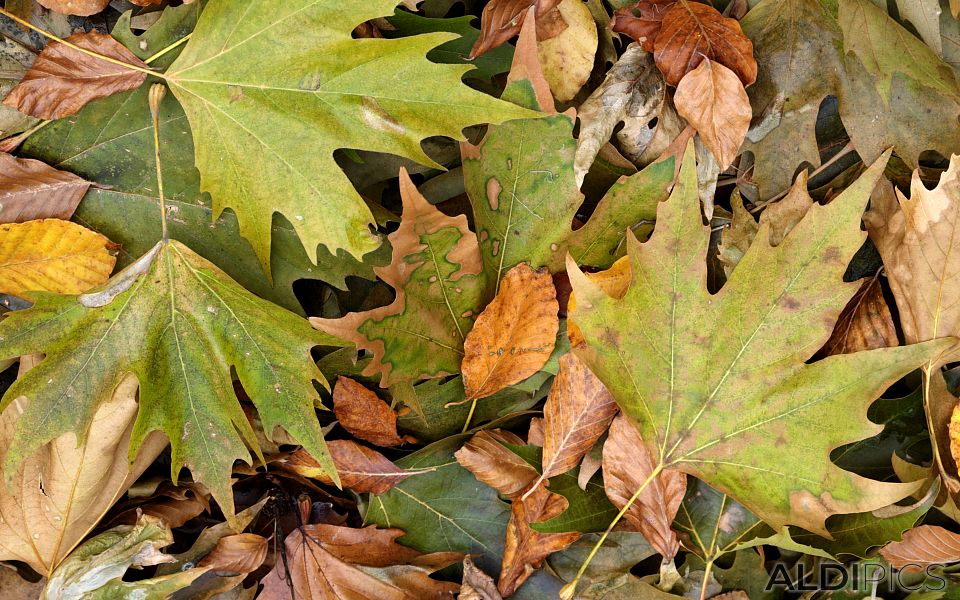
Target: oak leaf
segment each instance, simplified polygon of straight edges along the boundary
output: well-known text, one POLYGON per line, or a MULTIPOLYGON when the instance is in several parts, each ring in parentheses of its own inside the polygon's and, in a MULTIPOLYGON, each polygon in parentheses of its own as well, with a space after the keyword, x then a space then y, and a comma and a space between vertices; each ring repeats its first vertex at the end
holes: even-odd
POLYGON ((841 280, 849 260, 861 245, 860 218, 869 194, 882 172, 885 160, 878 162, 827 206, 814 206, 777 247, 769 246, 769 224, 760 227, 756 240, 720 291, 712 295, 706 288, 706 258, 710 231, 702 222, 691 150, 688 146, 678 183, 668 201, 660 204, 655 232, 646 245, 627 238, 632 278, 623 299, 611 298, 570 263, 568 271, 577 300, 576 312, 570 314, 587 343, 572 349, 608 387, 622 410, 638 428, 659 469, 675 469, 693 475, 733 497, 775 527, 793 523, 814 532, 825 532, 825 520, 830 514, 867 511, 890 504, 913 492, 918 485, 875 482, 834 466, 827 458, 834 447, 873 435, 881 428, 865 419, 868 405, 892 382, 953 344, 954 340, 834 356, 810 364, 805 363, 829 337, 839 313, 858 286, 841 280), (824 411, 842 411, 846 419, 824 421, 824 411), (763 360, 755 359, 761 347, 763 360))
POLYGON ((523 445, 523 441, 506 432, 482 430, 476 434, 458 450, 454 454, 458 463, 472 473, 480 481, 494 488, 500 493, 511 499, 517 498, 522 492, 530 487, 532 482, 538 478, 538 472, 534 467, 499 442, 503 441, 518 445, 523 445))
POLYGON ((483 398, 526 379, 543 367, 553 351, 559 326, 556 292, 551 276, 546 269, 533 270, 524 262, 508 271, 502 280, 497 295, 482 311, 464 343, 464 356, 461 369, 467 401, 483 398))
POLYGON ((0 293, 27 296, 36 291, 75 294, 84 292, 106 282, 115 265, 117 246, 104 236, 71 222, 51 219, 0 225, 0 293))
MULTIPOLYGON (((327 442, 329 452, 342 486, 358 493, 368 493, 379 495, 389 490, 402 481, 423 471, 409 471, 398 467, 387 458, 378 452, 349 440, 335 440, 327 442)), ((278 462, 281 466, 303 476, 318 479, 328 484, 334 484, 333 479, 314 458, 299 448, 289 456, 278 462)))
POLYGON ((397 414, 381 399, 372 391, 354 380, 343 376, 339 376, 333 391, 333 410, 341 425, 351 434, 358 438, 383 447, 397 446, 407 441, 416 441, 399 436, 397 432, 397 414))
POLYGON ((77 175, 56 169, 40 161, 14 157, 6 153, 0 153, 0 223, 15 223, 39 219, 53 218, 66 220, 70 218, 91 184, 77 175))
POLYGON ((904 533, 903 540, 889 543, 880 550, 881 555, 893 566, 899 569, 916 572, 929 565, 941 565, 960 561, 960 535, 938 526, 928 525, 921 525, 904 533))
POLYGON ((396 290, 396 298, 390 305, 367 311, 352 313, 338 319, 310 318, 316 328, 354 343, 357 348, 371 352, 374 358, 362 372, 366 376, 380 374, 380 387, 458 373, 463 356, 463 343, 482 304, 486 288, 482 263, 476 237, 468 228, 466 216, 449 217, 427 202, 417 190, 404 169, 400 171, 400 179, 403 210, 400 227, 388 237, 393 248, 390 266, 374 268, 378 277, 396 290))
MULTIPOLYGON (((75 114, 89 102, 138 87, 146 80, 146 73, 108 62, 78 51, 58 41, 51 41, 44 49, 20 82, 4 99, 3 104, 35 117, 46 119, 58 119, 75 114)), ((66 38, 66 42, 118 61, 145 69, 147 65, 121 44, 107 34, 91 32, 74 34, 66 38)))

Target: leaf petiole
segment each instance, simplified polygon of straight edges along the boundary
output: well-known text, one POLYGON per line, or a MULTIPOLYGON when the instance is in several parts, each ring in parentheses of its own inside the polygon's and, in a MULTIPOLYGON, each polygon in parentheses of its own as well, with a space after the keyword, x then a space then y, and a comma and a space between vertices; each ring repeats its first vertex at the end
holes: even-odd
POLYGON ((159 106, 166 92, 166 88, 163 84, 157 83, 151 86, 148 98, 152 121, 153 136, 158 190, 158 195, 160 204, 162 231, 162 241, 166 242, 169 238, 168 233, 164 191, 163 186, 159 139, 159 106))

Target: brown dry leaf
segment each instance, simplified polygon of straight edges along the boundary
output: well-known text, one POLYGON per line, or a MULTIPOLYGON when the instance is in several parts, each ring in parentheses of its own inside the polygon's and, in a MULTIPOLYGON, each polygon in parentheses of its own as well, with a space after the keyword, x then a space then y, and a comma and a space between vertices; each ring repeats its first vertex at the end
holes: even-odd
POLYGON ((46 583, 45 579, 32 583, 21 577, 15 568, 3 564, 0 568, 0 590, 2 590, 4 600, 36 600, 42 597, 42 593, 46 583))
POLYGON ((800 172, 790 189, 784 198, 766 207, 761 214, 759 224, 769 223, 769 242, 771 246, 778 246, 792 229, 801 221, 813 205, 813 201, 807 189, 808 172, 805 170, 800 172))
POLYGON ((687 0, 679 0, 663 17, 660 30, 654 42, 654 59, 669 85, 677 86, 686 74, 696 68, 704 58, 720 63, 735 72, 744 86, 752 84, 757 78, 757 64, 753 56, 753 44, 743 33, 738 21, 724 17, 711 6, 687 0))
MULTIPOLYGON (((0 495, 0 560, 21 560, 43 576, 49 576, 60 562, 82 541, 123 493, 159 455, 166 445, 166 439, 159 433, 151 434, 144 443, 134 462, 130 464, 128 454, 130 438, 137 412, 136 391, 138 386, 135 376, 129 374, 118 386, 111 400, 100 407, 95 416, 85 443, 78 448, 74 434, 66 434, 56 439, 27 460, 16 473, 0 473, 0 478, 9 488, 0 495)), ((28 400, 18 397, 0 416, 0 465, 2 465, 20 415, 28 400)), ((40 363, 39 354, 21 358, 20 374, 40 363)))
POLYGON ((274 568, 262 581, 264 588, 259 598, 263 600, 364 600, 370 598, 381 600, 409 600, 452 599, 459 589, 459 585, 429 578, 431 572, 462 560, 463 554, 453 552, 424 554, 394 541, 405 532, 397 529, 378 529, 374 526, 358 529, 328 525, 307 525, 292 532, 284 541, 287 561, 278 560, 274 568))
POLYGON ((497 589, 496 584, 493 579, 473 563, 470 556, 466 556, 463 561, 463 577, 459 596, 457 600, 503 600, 502 596, 497 589))
POLYGON ((879 277, 875 276, 864 280, 858 292, 853 296, 839 316, 832 335, 817 355, 819 357, 837 354, 843 354, 898 345, 897 335, 892 316, 883 295, 879 277))
POLYGON ((180 481, 176 486, 171 483, 165 482, 152 494, 147 498, 130 503, 128 507, 111 519, 110 526, 123 524, 132 525, 137 523, 141 515, 145 515, 162 519, 169 527, 174 528, 180 527, 201 514, 210 512, 210 492, 200 483, 180 481))
POLYGON ((102 11, 110 2, 110 0, 36 0, 41 6, 62 14, 78 16, 88 16, 96 14, 102 11))
POLYGON ((603 443, 599 441, 584 456, 581 462, 577 478, 578 485, 580 489, 585 491, 589 482, 592 478, 602 467, 602 453, 603 443))
POLYGON ((65 294, 79 294, 105 283, 110 277, 116 262, 115 253, 118 246, 102 235, 71 222, 54 219, 45 219, 21 223, 0 224, 0 293, 22 296, 28 296, 29 292, 44 291, 65 294))
POLYGON ((901 541, 888 543, 880 551, 881 555, 893 566, 899 569, 916 572, 929 565, 938 565, 960 561, 960 534, 955 533, 938 526, 926 525, 921 525, 905 532, 901 541))
POLYGON ((51 218, 69 220, 91 183, 69 172, 58 170, 38 160, 16 158, 6 153, 0 153, 0 223, 16 223, 39 219, 51 218))
POLYGON ((248 574, 258 569, 265 559, 268 551, 268 540, 262 536, 251 533, 241 533, 220 538, 213 550, 198 563, 197 567, 207 567, 214 571, 223 571, 241 574, 248 574))
POLYGON ((702 141, 718 161, 720 171, 725 170, 734 160, 749 128, 752 112, 749 99, 741 81, 733 71, 720 64, 704 58, 698 66, 683 77, 677 86, 674 101, 677 110, 698 132, 702 141))
MULTIPOLYGON (((618 299, 623 297, 627 290, 631 279, 631 272, 628 257, 621 257, 608 269, 594 273, 586 273, 586 277, 593 283, 610 296, 618 299)), ((572 349, 585 344, 581 331, 569 317, 574 314, 576 307, 575 295, 571 293, 569 297, 567 309, 568 321, 568 335, 572 349)))
POLYGON ((343 376, 339 376, 333 392, 334 413, 342 426, 350 433, 356 437, 382 447, 398 446, 406 441, 416 441, 411 438, 399 436, 396 429, 397 414, 381 399, 372 391, 354 380, 343 376))
POLYGON ((662 21, 666 13, 676 4, 677 0, 643 0, 633 5, 621 8, 615 11, 610 23, 611 31, 618 33, 623 33, 635 40, 648 52, 654 52, 654 41, 660 30, 662 21))
POLYGON ((503 495, 513 499, 519 496, 538 476, 537 470, 523 459, 503 446, 498 439, 522 445, 522 440, 504 439, 503 434, 508 432, 483 430, 474 435, 455 455, 457 462, 472 473, 480 481, 496 489, 503 495))
POLYGON ((554 96, 563 103, 572 100, 588 80, 592 71, 599 42, 597 27, 589 8, 582 0, 562 0, 557 6, 557 10, 567 27, 556 36, 540 41, 537 45, 539 61, 546 79, 554 96))
POLYGON ((607 430, 619 410, 612 396, 600 380, 573 353, 568 353, 559 359, 560 367, 544 407, 544 440, 542 460, 542 473, 537 483, 573 469, 607 430))
MULTIPOLYGON (((409 471, 402 469, 378 452, 349 440, 334 440, 326 443, 343 487, 359 493, 370 493, 378 495, 386 492, 402 481, 423 471, 409 471)), ((302 449, 298 449, 289 456, 277 463, 302 476, 319 480, 332 485, 333 481, 315 459, 302 449)))
MULTIPOLYGON (((670 527, 686 492, 686 474, 668 469, 662 471, 651 481, 624 515, 629 524, 643 535, 650 545, 667 559, 673 558, 679 549, 679 537, 670 527)), ((637 430, 625 415, 619 415, 612 423, 603 450, 603 478, 607 496, 616 507, 622 508, 651 475, 656 463, 637 430)))
POLYGON ((568 501, 562 496, 549 491, 543 483, 539 483, 525 498, 515 498, 512 504, 511 515, 507 527, 502 566, 497 588, 504 597, 512 595, 541 565, 544 559, 551 554, 565 549, 580 537, 580 532, 554 533, 540 533, 530 527, 531 523, 543 522, 559 515, 568 508, 568 501))
MULTIPOLYGON (((4 99, 3 104, 35 117, 46 119, 58 119, 75 114, 89 102, 121 92, 136 89, 146 80, 146 73, 117 65, 72 49, 60 42, 51 41, 44 49, 20 82, 4 99)), ((121 44, 109 35, 95 32, 73 34, 65 40, 80 47, 114 59, 146 69, 147 65, 121 44)))
POLYGON ((544 419, 539 417, 533 417, 530 422, 527 437, 527 444, 535 445, 542 448, 545 442, 544 419))
POLYGON ((535 271, 524 262, 509 270, 501 281, 497 295, 480 314, 464 343, 464 357, 461 369, 467 401, 483 398, 524 380, 542 368, 553 351, 559 326, 556 292, 550 273, 544 267, 535 271))
POLYGON ((566 26, 555 9, 561 0, 491 0, 484 8, 481 15, 481 32, 471 50, 469 59, 473 59, 502 44, 518 34, 530 9, 534 8, 539 39, 546 39, 560 33, 566 26))

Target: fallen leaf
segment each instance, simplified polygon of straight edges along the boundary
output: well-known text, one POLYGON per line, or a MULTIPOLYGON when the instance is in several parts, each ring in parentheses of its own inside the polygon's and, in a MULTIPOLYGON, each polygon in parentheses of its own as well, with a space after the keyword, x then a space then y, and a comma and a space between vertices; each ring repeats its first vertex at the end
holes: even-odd
POLYGON ((880 553, 893 567, 911 572, 922 571, 923 567, 933 565, 940 565, 960 561, 960 535, 938 526, 928 525, 921 525, 904 533, 902 541, 889 543, 880 550, 880 553))
POLYGON ((742 83, 735 73, 721 64, 704 58, 696 68, 684 75, 677 86, 674 100, 677 111, 697 130, 701 139, 717 159, 720 171, 725 170, 735 159, 749 127, 752 115, 749 99, 742 83))
POLYGON ((91 184, 80 177, 65 171, 58 170, 38 160, 17 158, 5 153, 0 153, 0 223, 16 223, 33 220, 50 218, 67 220, 72 216, 79 203, 91 184))
MULTIPOLYGON (((75 114, 89 102, 138 87, 146 80, 146 73, 120 66, 75 50, 60 42, 51 41, 46 46, 21 81, 4 99, 3 104, 35 117, 46 119, 58 119, 75 114)), ((147 65, 121 44, 108 35, 96 32, 74 34, 66 38, 66 42, 107 57, 145 69, 147 65)))
POLYGON ((665 559, 672 559, 680 548, 679 538, 671 527, 686 491, 686 475, 678 471, 667 469, 654 473, 657 463, 635 427, 625 415, 619 415, 611 424, 609 434, 603 448, 603 468, 604 486, 608 497, 617 508, 622 509, 648 479, 652 478, 624 515, 633 529, 643 534, 645 538, 665 559))
POLYGON ((569 352, 560 358, 560 368, 552 386, 544 408, 544 439, 542 461, 542 473, 537 483, 573 469, 607 430, 619 409, 611 394, 581 360, 569 352))
POLYGON ((534 445, 542 448, 545 442, 544 418, 539 417, 535 417, 530 420, 527 437, 527 444, 534 445))
POLYGON ((343 376, 339 376, 333 391, 334 413, 342 426, 351 434, 358 438, 383 447, 396 446, 410 440, 398 435, 396 425, 398 416, 389 406, 372 391, 354 380, 343 376))
POLYGON ((546 521, 561 514, 567 509, 568 503, 563 496, 550 492, 542 483, 538 483, 530 494, 513 500, 510 520, 507 525, 506 540, 503 555, 503 562, 497 588, 504 597, 510 596, 541 566, 544 559, 551 554, 565 549, 582 535, 578 532, 556 533, 540 533, 531 528, 529 524, 546 521))
POLYGON ((738 21, 723 16, 712 6, 689 0, 679 0, 663 17, 660 30, 654 42, 654 58, 668 85, 677 86, 686 74, 698 66, 702 60, 707 59, 720 63, 735 73, 745 87, 755 82, 757 75, 757 63, 753 56, 753 44, 743 32, 738 21))
POLYGON ((46 8, 62 14, 81 16, 88 16, 96 14, 104 10, 111 0, 37 0, 38 3, 46 8))
POLYGON ((210 513, 210 493, 200 484, 189 482, 181 482, 177 487, 165 481, 147 498, 134 500, 123 504, 121 512, 112 517, 109 522, 110 526, 123 525, 135 525, 143 515, 162 519, 167 526, 177 529, 203 513, 210 513))
POLYGON ((403 211, 400 227, 388 237, 393 248, 390 266, 374 268, 376 275, 396 290, 396 299, 389 305, 368 311, 351 313, 339 319, 310 318, 313 327, 354 343, 357 348, 371 352, 374 358, 363 371, 364 376, 380 375, 380 387, 388 387, 399 382, 409 382, 458 373, 463 356, 463 344, 477 311, 481 308, 486 289, 482 262, 476 238, 468 228, 466 216, 448 217, 424 199, 413 184, 405 170, 401 170, 400 176, 403 211))
POLYGON ((540 30, 554 29, 557 33, 561 27, 549 27, 548 21, 557 18, 548 16, 562 0, 493 0, 485 5, 481 14, 481 33, 472 48, 469 57, 476 58, 490 50, 501 45, 519 33, 532 7, 540 30))
POLYGON ((463 561, 463 577, 458 600, 503 600, 502 596, 497 589, 496 584, 492 578, 475 565, 469 556, 466 556, 463 561))
POLYGON ((23 297, 31 296, 30 292, 51 292, 63 294, 78 294, 89 290, 106 282, 115 266, 117 246, 104 236, 71 222, 54 219, 32 221, 0 225, 0 292, 23 297))
POLYGON ((938 56, 943 57, 943 45, 940 33, 940 21, 941 9, 939 0, 896 0, 897 7, 900 17, 909 21, 919 33, 921 38, 938 56))
MULTIPOLYGON (((498 439, 500 433, 484 430, 477 433, 454 454, 458 463, 472 473, 480 481, 494 488, 500 493, 511 499, 517 498, 538 476, 537 470, 523 459, 503 446, 498 439)), ((522 446, 522 440, 509 440, 522 446)))
MULTIPOLYGON (((628 257, 620 257, 608 270, 584 274, 591 282, 608 295, 614 298, 622 298, 627 291, 631 282, 632 274, 628 257)), ((571 317, 575 313, 577 306, 575 293, 571 293, 568 302, 567 312, 568 318, 568 335, 572 349, 580 347, 587 344, 579 328, 571 317)))
POLYGON ((533 270, 524 262, 507 272, 501 281, 497 295, 482 311, 464 343, 464 356, 461 368, 467 401, 483 398, 526 379, 542 368, 553 351, 559 326, 556 293, 550 273, 545 269, 533 270))
POLYGON ((864 280, 859 290, 851 299, 840 315, 831 337, 817 355, 821 357, 836 354, 843 354, 894 346, 899 344, 892 316, 883 295, 879 277, 872 277, 864 280))
POLYGON ((223 571, 244 574, 251 573, 260 567, 267 555, 268 547, 268 540, 262 536, 251 533, 241 533, 220 538, 211 552, 204 557, 196 566, 214 571, 223 571))
MULTIPOLYGON (((327 442, 327 446, 343 487, 361 493, 381 494, 389 490, 402 481, 423 471, 409 471, 398 467, 383 455, 376 451, 349 440, 334 440, 327 442)), ((279 462, 283 467, 303 476, 320 480, 328 484, 334 484, 333 480, 313 458, 301 448, 279 462)))
MULTIPOLYGON (((42 593, 46 582, 44 578, 32 583, 19 575, 17 570, 11 567, 5 567, 0 568, 0 587, 3 591, 5 600, 36 600, 42 597, 42 593)), ((478 598, 474 600, 489 600, 486 598, 478 598)))
POLYGON ((573 99, 590 77, 599 41, 596 24, 586 4, 581 0, 562 0, 556 7, 567 27, 557 35, 541 41, 537 44, 539 60, 546 78, 556 99, 562 102, 567 102, 573 99))
POLYGON ((678 0, 642 0, 635 4, 620 8, 615 11, 610 24, 611 30, 618 33, 623 33, 640 43, 644 50, 651 53, 655 51, 654 42, 661 28, 662 21, 666 13, 676 4, 678 0))

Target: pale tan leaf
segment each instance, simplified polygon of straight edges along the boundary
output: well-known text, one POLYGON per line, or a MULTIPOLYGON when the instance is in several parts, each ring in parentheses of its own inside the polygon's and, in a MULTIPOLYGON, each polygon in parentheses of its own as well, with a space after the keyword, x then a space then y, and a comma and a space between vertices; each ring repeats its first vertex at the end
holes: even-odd
POLYGON ((896 0, 897 8, 901 19, 905 19, 913 25, 926 45, 930 47, 939 57, 943 58, 943 44, 940 32, 940 22, 941 9, 939 0, 896 0))
POLYGON ((72 215, 91 183, 69 172, 58 170, 38 160, 16 158, 9 154, 0 152, 0 223, 16 223, 33 220, 50 218, 68 220, 72 215))
POLYGON ((897 335, 892 316, 883 295, 879 277, 872 277, 864 280, 860 288, 841 313, 830 338, 818 354, 820 356, 849 353, 898 345, 897 335))
POLYGON ((459 596, 457 600, 503 600, 502 596, 497 589, 496 584, 493 579, 473 563, 470 556, 466 556, 463 561, 463 577, 459 596))
POLYGON ((960 561, 960 534, 955 533, 938 526, 926 525, 921 525, 905 532, 901 541, 888 543, 880 551, 881 555, 895 567, 909 571, 919 571, 929 565, 938 565, 960 561))
POLYGON ((0 567, 0 590, 2 590, 4 600, 35 600, 40 597, 46 582, 43 578, 33 584, 20 576, 15 568, 5 565, 0 567))
POLYGON ((497 439, 495 432, 484 430, 474 435, 455 455, 459 464, 471 472, 480 481, 496 489, 502 494, 512 499, 520 495, 538 476, 537 470, 523 459, 503 446, 497 439))
POLYGON ((550 273, 544 268, 535 271, 524 262, 509 270, 501 281, 498 293, 478 317, 464 344, 464 357, 461 370, 467 400, 473 400, 488 396, 526 379, 543 367, 553 350, 559 326, 556 292, 550 273))
POLYGON ((38 3, 46 8, 62 14, 80 16, 88 16, 96 14, 102 11, 109 4, 110 0, 37 0, 38 3))
POLYGON ((206 567, 214 571, 223 571, 241 574, 248 574, 258 569, 265 559, 268 551, 268 542, 266 538, 252 533, 243 533, 223 537, 219 540, 213 550, 198 563, 198 567, 206 567))
POLYGON ((586 490, 588 484, 591 479, 602 467, 602 455, 603 441, 598 441, 595 445, 582 459, 578 473, 577 479, 578 485, 581 490, 586 490))
POLYGON ((379 446, 389 447, 398 445, 411 440, 399 435, 396 427, 397 415, 389 406, 372 391, 354 380, 339 375, 333 393, 333 410, 341 425, 350 433, 356 437, 379 446))
MULTIPOLYGON (((604 486, 608 497, 615 506, 622 508, 650 477, 655 467, 656 461, 637 430, 625 415, 619 415, 612 423, 603 450, 603 468, 604 486)), ((657 474, 648 484, 624 515, 628 523, 643 535, 652 546, 666 558, 673 558, 679 549, 679 539, 671 526, 686 490, 686 475, 680 472, 667 469, 657 474)))
POLYGON ((582 0, 562 0, 556 7, 567 27, 557 35, 538 43, 538 53, 543 72, 556 99, 564 103, 573 99, 590 77, 599 41, 597 27, 588 7, 582 0))
MULTIPOLYGON (((327 442, 329 451, 343 487, 359 493, 370 493, 378 495, 386 492, 402 481, 422 471, 409 471, 402 469, 378 452, 349 440, 334 440, 327 442)), ((284 467, 302 476, 317 479, 328 484, 334 484, 333 480, 318 463, 304 449, 299 449, 278 463, 284 467)))
MULTIPOLYGON (((59 119, 76 113, 88 103, 94 100, 139 87, 147 77, 145 73, 108 62, 73 49, 62 43, 52 40, 44 49, 20 82, 4 99, 3 104, 35 117, 46 119, 59 119)), ((65 39, 69 43, 107 57, 143 68, 148 66, 129 50, 109 35, 96 32, 74 34, 65 39)))
POLYGON ((677 86, 674 101, 677 110, 698 132, 702 141, 717 159, 721 171, 727 168, 734 160, 749 128, 752 112, 749 100, 742 83, 736 73, 719 63, 704 59, 697 67, 685 75, 677 86))

